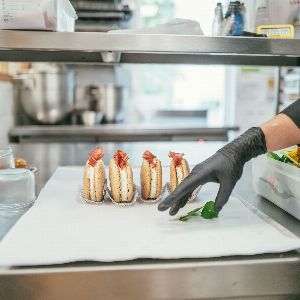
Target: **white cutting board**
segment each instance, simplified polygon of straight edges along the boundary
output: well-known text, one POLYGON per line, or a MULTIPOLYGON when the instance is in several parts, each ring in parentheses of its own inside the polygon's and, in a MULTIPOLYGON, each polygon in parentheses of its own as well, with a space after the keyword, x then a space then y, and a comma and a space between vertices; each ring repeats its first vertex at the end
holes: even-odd
MULTIPOLYGON (((81 183, 83 168, 75 167, 60 167, 55 173, 41 192, 35 204, 17 223, 0 243, 0 265, 9 266, 54 264, 78 261, 101 261, 105 262, 131 260, 138 258, 159 258, 163 259, 212 257, 282 252, 300 248, 300 239, 288 232, 272 221, 265 220, 251 211, 241 202, 235 198, 231 198, 217 220, 206 220, 200 217, 185 223, 178 221, 178 216, 170 217, 167 212, 159 212, 156 204, 149 205, 137 203, 128 207, 119 207, 111 203, 96 206, 87 204, 78 197, 78 188, 81 183)), ((179 216, 201 205, 199 200, 181 209, 179 216)), ((208 201, 208 194, 203 191, 205 197, 202 201, 208 201)), ((134 176, 138 180, 138 170, 134 170, 134 176)))

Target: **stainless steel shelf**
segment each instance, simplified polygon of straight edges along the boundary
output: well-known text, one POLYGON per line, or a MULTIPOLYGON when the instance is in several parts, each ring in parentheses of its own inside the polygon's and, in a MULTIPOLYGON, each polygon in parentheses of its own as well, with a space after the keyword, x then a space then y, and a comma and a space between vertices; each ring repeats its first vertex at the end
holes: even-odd
POLYGON ((52 126, 20 126, 13 128, 10 132, 10 137, 12 141, 22 143, 31 142, 88 142, 90 143, 95 142, 140 141, 196 141, 200 138, 210 141, 228 141, 228 132, 238 130, 238 126, 214 127, 205 127, 201 126, 197 127, 185 126, 166 126, 161 124, 157 126, 137 124, 104 124, 96 126, 90 127, 79 125, 74 125, 70 126, 66 125, 52 126))
POLYGON ((60 62, 127 63, 173 63, 196 64, 225 64, 248 65, 263 65, 296 66, 300 65, 300 44, 298 40, 288 40, 242 37, 211 37, 194 35, 130 34, 114 34, 87 32, 83 33, 38 32, 22 31, 9 31, 1 30, 0 35, 0 61, 51 61, 60 62))

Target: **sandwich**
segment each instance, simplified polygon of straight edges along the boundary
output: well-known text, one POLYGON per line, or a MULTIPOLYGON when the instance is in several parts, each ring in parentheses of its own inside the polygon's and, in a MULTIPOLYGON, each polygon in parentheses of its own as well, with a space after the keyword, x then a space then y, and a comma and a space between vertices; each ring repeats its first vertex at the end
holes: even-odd
POLYGON ((149 151, 145 151, 143 154, 143 162, 141 168, 140 174, 141 188, 141 194, 143 199, 148 200, 152 200, 156 199, 160 196, 162 188, 162 172, 161 161, 149 151))
POLYGON ((132 168, 127 160, 129 159, 127 154, 121 150, 117 150, 113 157, 110 161, 109 168, 109 174, 110 184, 112 196, 115 202, 122 203, 129 203, 133 201, 133 192, 134 188, 133 179, 133 173, 132 168))
POLYGON ((171 164, 170 167, 170 177, 171 191, 174 191, 176 188, 183 180, 185 178, 190 174, 190 171, 189 166, 187 161, 184 157, 183 159, 184 154, 182 153, 177 153, 169 151, 169 157, 172 158, 171 164))
POLYGON ((105 180, 105 167, 102 159, 104 155, 104 148, 96 148, 89 153, 89 157, 87 161, 84 169, 83 190, 84 198, 90 200, 94 201, 99 202, 103 201, 104 196, 105 180))

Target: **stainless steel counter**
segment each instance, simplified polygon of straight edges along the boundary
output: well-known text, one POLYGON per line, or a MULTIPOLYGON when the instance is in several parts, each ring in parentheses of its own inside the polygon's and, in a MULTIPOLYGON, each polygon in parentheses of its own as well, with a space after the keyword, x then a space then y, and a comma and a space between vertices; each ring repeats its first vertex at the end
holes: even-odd
POLYGON ((118 141, 196 141, 201 138, 210 141, 228 141, 228 132, 239 129, 235 126, 227 127, 202 127, 200 122, 200 126, 180 125, 158 124, 157 126, 144 124, 110 124, 94 126, 91 127, 79 125, 41 126, 20 126, 13 128, 10 132, 10 139, 15 142, 19 142, 23 143, 28 142, 83 142, 90 143, 118 141))
MULTIPOLYGON (((0 299, 31 299, 111 299, 241 299, 300 299, 300 251, 294 251, 286 253, 206 259, 154 260, 140 260, 118 263, 99 263, 85 262, 45 267, 41 267, 5 269, 0 270, 0 299)), ((26 158, 34 165, 38 167, 37 189, 40 189, 58 165, 84 165, 87 153, 96 145, 78 144, 23 144, 14 146, 15 153, 26 158)), ((139 166, 141 161, 140 156, 145 149, 149 149, 158 154, 164 166, 168 164, 167 151, 172 150, 185 152, 191 164, 195 164, 213 154, 224 143, 170 142, 151 143, 126 143, 122 144, 108 143, 103 143, 106 153, 105 160, 106 164, 116 149, 121 148, 128 152, 134 166, 139 166)), ((247 164, 241 179, 237 185, 234 193, 254 206, 300 237, 300 222, 277 207, 254 193, 251 182, 251 165, 247 164)), ((2 237, 19 216, 15 215, 5 219, 0 215, 1 222, 0 227, 2 237)))

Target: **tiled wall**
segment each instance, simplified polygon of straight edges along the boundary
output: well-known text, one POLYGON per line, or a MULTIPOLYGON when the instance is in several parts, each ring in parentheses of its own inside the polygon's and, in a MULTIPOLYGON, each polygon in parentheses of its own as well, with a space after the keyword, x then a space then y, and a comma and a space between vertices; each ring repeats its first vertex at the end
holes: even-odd
POLYGON ((0 147, 2 147, 7 146, 8 142, 8 134, 9 130, 13 127, 14 123, 14 116, 13 95, 13 91, 12 82, 0 81, 0 147))

